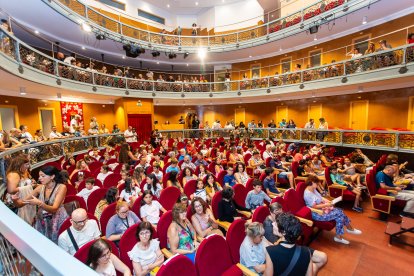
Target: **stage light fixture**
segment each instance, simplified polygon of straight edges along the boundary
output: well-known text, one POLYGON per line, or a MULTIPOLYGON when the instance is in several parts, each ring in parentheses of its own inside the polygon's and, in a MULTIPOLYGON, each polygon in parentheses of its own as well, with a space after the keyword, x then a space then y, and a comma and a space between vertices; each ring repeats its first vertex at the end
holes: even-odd
POLYGON ((197 52, 199 58, 202 60, 204 60, 207 54, 206 49, 204 48, 199 48, 198 50, 198 54, 197 52))
POLYGON ((318 32, 319 27, 320 26, 316 25, 309 28, 309 30, 310 34, 314 34, 318 32))
POLYGON ((91 26, 87 24, 84 22, 82 22, 81 25, 82 30, 86 32, 91 32, 92 30, 91 26))
POLYGON ((173 59, 177 57, 177 55, 176 54, 171 52, 171 53, 168 54, 169 59, 173 59))
POLYGON ((160 56, 160 52, 158 51, 154 51, 151 53, 153 57, 157 57, 160 56))
POLYGON ((126 44, 122 46, 125 51, 125 55, 128 57, 136 58, 137 57, 141 54, 145 53, 145 49, 139 46, 140 45, 130 44, 126 44))
POLYGON ((106 38, 104 34, 97 34, 96 37, 97 40, 105 40, 106 38))
POLYGON ((185 52, 184 55, 184 59, 185 59, 189 56, 189 52, 185 52))

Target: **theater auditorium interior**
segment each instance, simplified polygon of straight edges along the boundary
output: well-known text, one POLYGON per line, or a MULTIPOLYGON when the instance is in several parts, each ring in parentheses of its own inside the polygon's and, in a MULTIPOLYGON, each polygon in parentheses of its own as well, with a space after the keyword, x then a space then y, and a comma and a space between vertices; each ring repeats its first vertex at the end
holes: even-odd
POLYGON ((26 0, 0 0, 0 275, 160 275, 216 276, 221 275, 412 275, 414 244, 414 3, 410 0, 26 0))

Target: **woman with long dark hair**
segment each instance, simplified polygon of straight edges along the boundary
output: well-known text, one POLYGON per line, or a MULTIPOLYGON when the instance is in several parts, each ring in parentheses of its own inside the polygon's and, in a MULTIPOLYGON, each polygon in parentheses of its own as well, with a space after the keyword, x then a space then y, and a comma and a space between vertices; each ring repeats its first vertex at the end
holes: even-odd
POLYGON ((129 163, 138 161, 138 160, 133 154, 130 149, 130 147, 128 143, 124 142, 121 146, 118 158, 119 163, 125 163, 129 164, 129 163))
POLYGON ((35 228, 54 242, 57 243, 59 229, 68 216, 63 204, 67 189, 62 180, 59 170, 52 166, 45 166, 40 169, 39 176, 39 180, 41 184, 36 187, 24 200, 21 200, 18 193, 12 196, 12 198, 16 207, 20 208, 27 205, 37 206, 37 212, 35 222, 35 228))
POLYGON ((110 204, 116 202, 118 195, 118 190, 116 187, 112 187, 107 190, 107 191, 104 198, 101 200, 99 202, 96 207, 94 215, 98 220, 99 222, 102 213, 105 208, 110 204))
POLYGON ((162 190, 163 189, 161 184, 159 182, 158 184, 158 179, 155 175, 155 174, 152 173, 146 177, 146 183, 144 187, 144 191, 150 190, 152 194, 158 198, 159 198, 160 194, 162 190))

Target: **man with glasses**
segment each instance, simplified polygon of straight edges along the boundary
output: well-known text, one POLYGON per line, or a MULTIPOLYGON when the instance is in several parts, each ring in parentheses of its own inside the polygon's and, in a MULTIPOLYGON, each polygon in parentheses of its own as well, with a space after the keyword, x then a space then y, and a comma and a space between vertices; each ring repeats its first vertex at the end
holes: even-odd
POLYGON ((78 208, 72 212, 70 221, 72 225, 66 230, 59 235, 58 241, 58 245, 67 252, 73 256, 78 250, 82 246, 90 241, 100 238, 101 233, 95 220, 88 220, 86 209, 78 208))

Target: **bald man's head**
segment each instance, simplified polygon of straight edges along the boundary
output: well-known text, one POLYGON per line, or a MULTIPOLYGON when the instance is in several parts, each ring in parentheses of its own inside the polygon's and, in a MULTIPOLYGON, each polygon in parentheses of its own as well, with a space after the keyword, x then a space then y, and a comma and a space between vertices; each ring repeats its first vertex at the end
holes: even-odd
POLYGON ((72 225, 75 230, 80 231, 84 228, 88 219, 87 213, 85 209, 81 208, 78 208, 73 211, 71 215, 71 221, 72 225))

